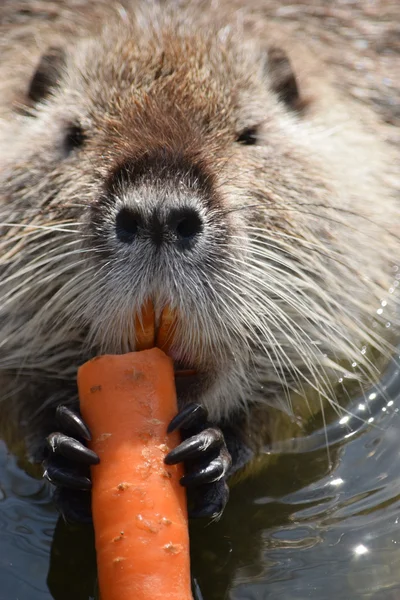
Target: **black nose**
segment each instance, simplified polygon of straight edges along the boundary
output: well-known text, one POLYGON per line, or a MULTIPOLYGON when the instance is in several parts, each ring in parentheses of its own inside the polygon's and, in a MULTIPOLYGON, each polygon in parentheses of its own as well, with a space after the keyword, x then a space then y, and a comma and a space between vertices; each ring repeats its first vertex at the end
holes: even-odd
POLYGON ((143 237, 150 238, 155 245, 159 246, 165 243, 175 243, 177 247, 183 250, 192 248, 202 234, 204 227, 202 216, 196 208, 188 207, 173 208, 162 212, 155 211, 149 216, 142 215, 139 209, 123 207, 118 213, 116 217, 116 234, 119 241, 129 244, 143 237))
POLYGON ((143 227, 143 223, 140 214, 132 209, 126 208, 122 208, 118 213, 116 217, 116 233, 117 237, 120 241, 128 244, 133 242, 137 236, 139 231, 139 228, 143 227))
POLYGON ((201 234, 203 230, 203 221, 198 211, 193 208, 181 208, 177 209, 172 209, 167 219, 168 230, 173 233, 180 242, 193 240, 197 236, 201 234))

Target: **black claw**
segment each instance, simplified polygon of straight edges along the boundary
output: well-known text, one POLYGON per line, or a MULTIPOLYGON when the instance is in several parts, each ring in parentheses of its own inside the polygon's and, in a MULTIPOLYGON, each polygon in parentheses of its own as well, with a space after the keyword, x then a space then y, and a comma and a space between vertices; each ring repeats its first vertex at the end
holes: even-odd
POLYGON ((54 454, 63 456, 68 459, 78 462, 85 465, 93 465, 98 464, 100 460, 96 453, 89 449, 77 440, 58 432, 50 434, 47 439, 48 445, 54 454))
POLYGON ((225 455, 221 455, 211 461, 204 467, 183 476, 180 480, 181 485, 188 487, 200 485, 215 482, 224 477, 230 465, 230 457, 228 453, 225 455))
POLYGON ((51 464, 47 464, 45 468, 43 475, 49 482, 55 485, 77 490, 87 491, 91 489, 92 483, 89 477, 79 474, 75 471, 51 464))
POLYGON ((62 429, 74 437, 80 437, 88 441, 92 440, 91 439, 91 434, 87 426, 80 415, 72 410, 65 406, 59 405, 56 410, 56 418, 62 429))
POLYGON ((179 428, 185 427, 186 428, 196 423, 203 422, 207 421, 207 412, 204 407, 198 404, 194 403, 185 406, 172 420, 169 425, 167 429, 167 433, 170 433, 179 428))
POLYGON ((207 451, 223 445, 224 441, 223 434, 219 429, 213 428, 209 428, 196 435, 191 437, 184 441, 177 447, 170 451, 163 461, 169 465, 176 464, 183 461, 202 456, 207 451))
POLYGON ((223 466, 221 460, 218 458, 213 460, 205 467, 197 471, 183 476, 180 480, 181 485, 186 487, 195 486, 203 484, 210 483, 214 482, 220 479, 223 475, 224 471, 223 466))
POLYGON ((190 518, 194 518, 211 517, 217 520, 221 516, 229 498, 229 489, 224 479, 223 479, 215 483, 196 488, 196 495, 194 507, 190 508, 188 513, 190 518))

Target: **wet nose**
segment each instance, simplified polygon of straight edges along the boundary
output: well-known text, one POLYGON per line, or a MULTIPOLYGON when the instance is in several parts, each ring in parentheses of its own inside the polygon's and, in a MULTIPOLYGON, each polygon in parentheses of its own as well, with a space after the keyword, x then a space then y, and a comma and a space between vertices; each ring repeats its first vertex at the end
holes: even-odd
POLYGON ((150 239, 155 246, 159 246, 169 243, 173 243, 179 248, 183 250, 191 249, 199 240, 203 232, 204 225, 202 217, 200 213, 196 208, 190 207, 186 207, 172 208, 162 213, 155 211, 149 216, 144 216, 139 209, 129 207, 125 207, 120 209, 116 217, 116 235, 118 240, 126 244, 132 244, 136 241, 145 238, 150 239))

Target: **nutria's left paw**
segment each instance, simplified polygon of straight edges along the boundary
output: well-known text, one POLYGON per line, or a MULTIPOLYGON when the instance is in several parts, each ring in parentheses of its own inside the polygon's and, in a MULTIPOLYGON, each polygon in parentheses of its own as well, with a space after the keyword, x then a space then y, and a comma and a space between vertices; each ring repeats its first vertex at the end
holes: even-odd
POLYGON ((54 432, 47 436, 45 449, 43 453, 43 476, 56 487, 52 498, 59 511, 67 522, 91 522, 90 504, 91 500, 91 483, 89 467, 99 462, 99 458, 95 453, 85 446, 84 442, 91 439, 90 432, 79 413, 65 406, 59 406, 56 411, 56 428, 60 430, 54 432))
POLYGON ((171 421, 167 432, 171 432, 179 428, 184 438, 181 444, 170 452, 165 459, 165 463, 169 465, 184 462, 186 474, 180 480, 182 485, 189 488, 194 501, 194 506, 189 508, 189 516, 194 517, 210 516, 217 519, 222 513, 229 497, 229 489, 226 482, 226 478, 232 462, 223 434, 220 428, 211 424, 207 418, 207 413, 203 407, 197 404, 189 404, 171 421))

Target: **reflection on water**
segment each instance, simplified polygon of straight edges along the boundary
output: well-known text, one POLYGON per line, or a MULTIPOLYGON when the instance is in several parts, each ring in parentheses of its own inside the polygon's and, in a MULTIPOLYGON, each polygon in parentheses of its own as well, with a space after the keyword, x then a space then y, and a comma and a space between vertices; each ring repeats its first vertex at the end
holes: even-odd
MULTIPOLYGON (((389 396, 384 399, 372 397, 370 403, 360 402, 355 404, 359 417, 329 426, 330 464, 325 446, 325 437, 319 433, 267 450, 276 455, 266 471, 237 485, 232 491, 231 498, 223 518, 216 524, 193 523, 191 529, 192 553, 192 569, 205 600, 261 600, 269 598, 305 600, 399 600, 400 592, 400 395, 398 374, 390 372, 384 382, 389 396)), ((87 527, 68 527, 59 521, 50 501, 48 487, 19 470, 14 457, 7 455, 5 445, 0 443, 0 600, 87 600, 93 596, 95 576, 92 531, 87 527)))
POLYGON ((15 457, 7 455, 5 445, 0 441, 0 600, 44 600, 50 598, 46 582, 51 544, 56 516, 49 502, 48 494, 44 482, 33 479, 17 467, 15 457))

